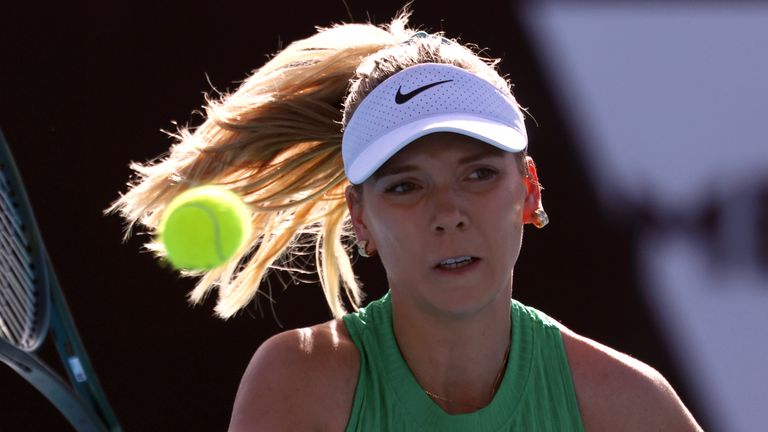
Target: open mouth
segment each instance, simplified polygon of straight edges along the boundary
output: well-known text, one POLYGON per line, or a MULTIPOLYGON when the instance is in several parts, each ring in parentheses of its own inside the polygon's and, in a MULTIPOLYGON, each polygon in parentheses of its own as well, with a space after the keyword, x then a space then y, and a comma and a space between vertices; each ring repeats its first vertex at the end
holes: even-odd
POLYGON ((468 266, 479 259, 474 257, 468 256, 460 256, 462 257, 449 258, 442 261, 435 266, 436 269, 453 270, 468 266))

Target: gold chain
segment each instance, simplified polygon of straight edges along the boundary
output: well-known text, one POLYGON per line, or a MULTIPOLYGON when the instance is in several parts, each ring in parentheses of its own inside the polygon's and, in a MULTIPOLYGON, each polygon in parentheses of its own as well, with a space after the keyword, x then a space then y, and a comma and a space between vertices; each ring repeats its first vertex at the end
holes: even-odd
MULTIPOLYGON (((510 346, 508 346, 505 355, 504 359, 498 372, 490 392, 490 399, 492 400, 497 390, 504 370, 507 363, 510 350, 510 346)), ((468 406, 475 409, 480 409, 484 406, 478 406, 468 403, 455 401, 444 397, 425 389, 424 392, 433 399, 437 399, 445 402, 457 404, 458 403, 468 406)))

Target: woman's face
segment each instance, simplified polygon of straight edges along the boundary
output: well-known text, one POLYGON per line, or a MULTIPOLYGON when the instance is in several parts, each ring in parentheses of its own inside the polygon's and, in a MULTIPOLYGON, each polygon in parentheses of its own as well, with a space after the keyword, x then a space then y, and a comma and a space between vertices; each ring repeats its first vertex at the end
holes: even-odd
POLYGON ((368 250, 378 252, 386 271, 390 287, 397 296, 409 298, 424 308, 462 315, 478 310, 503 294, 507 302, 511 286, 512 270, 520 251, 523 224, 531 218, 541 199, 532 160, 528 159, 528 177, 523 177, 516 156, 470 137, 449 133, 436 133, 420 138, 407 146, 393 157, 362 185, 362 195, 351 186, 346 193, 357 239, 368 241, 368 250))

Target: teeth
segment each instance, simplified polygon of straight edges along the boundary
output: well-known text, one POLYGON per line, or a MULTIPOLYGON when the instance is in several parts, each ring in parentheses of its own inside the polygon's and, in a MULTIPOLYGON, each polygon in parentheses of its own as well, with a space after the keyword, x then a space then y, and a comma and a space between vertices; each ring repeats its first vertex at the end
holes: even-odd
POLYGON ((472 258, 467 256, 463 256, 465 257, 450 258, 440 262, 439 266, 443 268, 452 269, 458 268, 468 264, 472 261, 472 258))
POLYGON ((445 260, 440 263, 441 265, 445 265, 457 263, 469 260, 472 258, 464 256, 466 257, 450 258, 445 260))

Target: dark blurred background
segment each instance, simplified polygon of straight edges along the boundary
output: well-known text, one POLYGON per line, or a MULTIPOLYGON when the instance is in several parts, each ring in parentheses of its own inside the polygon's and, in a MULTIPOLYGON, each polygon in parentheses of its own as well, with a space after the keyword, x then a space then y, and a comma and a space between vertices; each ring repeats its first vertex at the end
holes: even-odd
MULTIPOLYGON (((198 124, 201 117, 190 114, 203 104, 206 91, 232 89, 271 54, 290 41, 313 34, 315 27, 349 20, 386 23, 402 4, 377 1, 337 0, 321 2, 275 2, 267 6, 258 2, 155 2, 150 5, 102 2, 5 3, 0 9, 0 127, 11 146, 24 179, 46 243, 91 359, 113 406, 126 430, 225 430, 239 380, 251 356, 262 341, 281 330, 314 324, 331 318, 318 285, 304 284, 273 292, 277 302, 272 308, 266 300, 226 322, 212 316, 213 299, 198 307, 190 307, 184 298, 193 283, 158 265, 140 246, 148 237, 140 232, 124 244, 121 219, 102 212, 124 189, 130 174, 128 162, 148 160, 165 152, 170 141, 161 130, 174 130, 173 122, 198 124)), ((599 208, 562 113, 512 5, 506 2, 474 2, 470 11, 464 2, 415 0, 412 24, 487 48, 489 55, 503 58, 502 69, 515 84, 517 99, 533 113, 537 123, 529 122, 530 148, 545 186, 544 201, 552 222, 544 231, 528 229, 515 276, 515 296, 561 320, 575 330, 647 362, 666 375, 704 426, 708 418, 680 378, 640 291, 634 257, 635 228, 599 208)), ((31 387, 4 366, 0 367, 0 431, 69 430, 65 420, 31 387)), ((383 274, 374 260, 357 263, 371 298, 379 297, 386 288, 383 274)), ((47 349, 46 360, 56 362, 47 349)))

